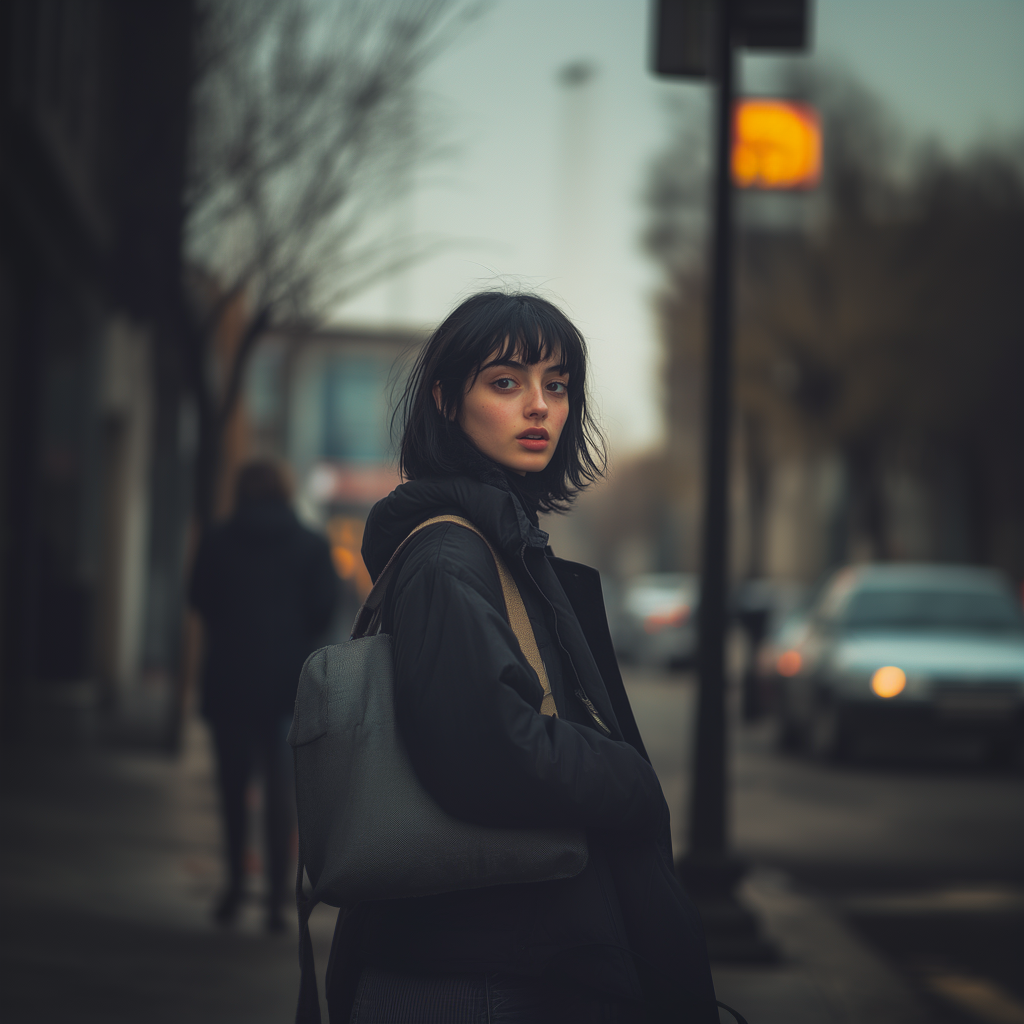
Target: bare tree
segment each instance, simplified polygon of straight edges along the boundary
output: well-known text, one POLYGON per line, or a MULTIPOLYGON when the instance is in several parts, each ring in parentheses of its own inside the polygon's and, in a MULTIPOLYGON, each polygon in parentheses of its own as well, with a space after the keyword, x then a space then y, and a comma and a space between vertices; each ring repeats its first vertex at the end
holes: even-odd
MULTIPOLYGON (((916 462, 915 475, 928 476, 924 467, 963 462, 957 500, 978 507, 961 557, 982 557, 1024 573, 1024 545, 1005 524, 1024 513, 1020 444, 1024 415, 1016 393, 1021 374, 1024 316, 1015 285, 1024 264, 1024 161, 1013 143, 956 159, 911 143, 864 88, 844 76, 819 70, 790 80, 785 92, 812 100, 822 113, 825 131, 825 176, 813 226, 802 230, 759 230, 747 226, 740 232, 736 345, 737 405, 748 432, 760 445, 748 444, 753 491, 763 492, 763 460, 784 449, 835 451, 846 469, 848 523, 835 533, 865 539, 877 558, 894 554, 885 493, 886 474, 900 460, 916 462)), ((659 298, 672 380, 700 364, 704 341, 700 325, 702 296, 700 144, 683 118, 674 141, 654 167, 647 197, 652 220, 645 241, 666 272, 659 298)), ((845 557, 841 542, 832 557, 845 557)))
MULTIPOLYGON (((193 506, 201 529, 211 519, 224 430, 238 402, 249 356, 265 329, 282 322, 315 322, 344 300, 422 256, 425 247, 410 239, 396 240, 381 216, 395 197, 418 130, 409 108, 418 77, 473 8, 461 0, 205 0, 199 5, 186 220, 187 254, 195 272, 190 283, 185 348, 187 371, 197 402, 199 439, 193 506), (235 335, 227 363, 218 367, 214 355, 217 339, 229 328, 235 335)), ((415 140, 418 159, 436 152, 436 147, 424 138, 415 140)))

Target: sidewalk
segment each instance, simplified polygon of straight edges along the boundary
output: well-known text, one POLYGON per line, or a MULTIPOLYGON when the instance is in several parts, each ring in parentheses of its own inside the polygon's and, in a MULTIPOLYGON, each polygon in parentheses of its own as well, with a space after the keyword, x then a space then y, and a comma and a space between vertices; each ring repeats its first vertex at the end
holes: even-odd
MULTIPOLYGON (((258 889, 236 930, 216 930, 207 913, 219 885, 219 834, 207 736, 200 723, 191 722, 182 758, 85 746, 12 748, 0 753, 0 1012, 6 1024, 47 1024, 72 1020, 86 1024, 278 1024, 292 1019, 298 978, 295 932, 273 937, 262 932, 258 889)), ((780 876, 753 872, 743 894, 784 952, 783 963, 770 967, 720 966, 714 971, 720 998, 758 1024, 923 1024, 928 1019, 904 985, 824 907, 788 889, 780 876)), ((323 979, 335 911, 319 907, 312 922, 318 972, 323 979)))
POLYGON ((781 964, 761 967, 726 965, 712 965, 718 998, 743 1014, 753 1024, 927 1024, 931 1017, 903 981, 823 905, 792 890, 783 875, 765 870, 752 872, 743 884, 740 896, 744 903, 757 913, 767 935, 777 943, 782 957, 781 964))
MULTIPOLYGON (((278 1024, 293 1019, 298 983, 296 931, 273 937, 262 931, 258 863, 254 863, 253 896, 237 928, 223 931, 211 925, 208 912, 220 885, 219 828, 207 735, 201 723, 191 722, 180 760, 154 753, 52 745, 3 750, 0 759, 0 1015, 6 1024, 185 1024, 278 1024)), ((312 925, 318 967, 326 963, 335 912, 324 907, 314 914, 312 925)))

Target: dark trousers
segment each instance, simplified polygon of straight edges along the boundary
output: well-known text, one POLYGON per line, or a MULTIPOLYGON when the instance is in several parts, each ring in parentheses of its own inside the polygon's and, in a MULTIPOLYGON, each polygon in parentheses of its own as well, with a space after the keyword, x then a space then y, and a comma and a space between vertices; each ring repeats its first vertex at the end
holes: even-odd
POLYGON ((586 990, 581 986, 548 982, 542 979, 500 974, 474 975, 408 975, 367 967, 362 973, 349 1024, 640 1024, 646 1019, 642 1007, 630 1001, 586 990))
POLYGON ((211 723, 216 754, 221 807, 224 830, 226 863, 229 887, 239 892, 243 887, 247 816, 246 795, 251 780, 257 775, 262 778, 265 832, 265 868, 268 886, 268 906, 274 910, 283 907, 288 896, 289 847, 295 819, 292 751, 285 740, 292 719, 288 716, 261 721, 216 721, 211 723))

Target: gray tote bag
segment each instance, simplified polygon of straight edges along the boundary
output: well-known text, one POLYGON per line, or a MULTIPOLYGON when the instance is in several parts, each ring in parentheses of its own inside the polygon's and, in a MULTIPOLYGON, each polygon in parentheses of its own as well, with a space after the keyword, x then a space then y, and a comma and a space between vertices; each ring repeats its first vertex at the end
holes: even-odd
POLYGON ((397 731, 394 710, 394 672, 390 636, 373 631, 398 554, 417 531, 436 522, 451 522, 479 534, 489 547, 499 574, 510 624, 544 691, 541 713, 557 715, 546 672, 518 588, 499 555, 472 523, 457 516, 441 516, 423 522, 405 538, 381 574, 356 618, 352 640, 314 652, 305 664, 300 677, 292 727, 287 739, 294 749, 299 837, 299 865, 295 892, 299 911, 302 978, 297 1021, 320 1021, 308 924, 309 912, 319 902, 346 909, 362 901, 403 898, 488 886, 569 878, 581 872, 588 861, 585 833, 578 829, 494 828, 457 820, 445 812, 419 783, 397 731), (310 880, 312 893, 302 892, 303 869, 310 880))

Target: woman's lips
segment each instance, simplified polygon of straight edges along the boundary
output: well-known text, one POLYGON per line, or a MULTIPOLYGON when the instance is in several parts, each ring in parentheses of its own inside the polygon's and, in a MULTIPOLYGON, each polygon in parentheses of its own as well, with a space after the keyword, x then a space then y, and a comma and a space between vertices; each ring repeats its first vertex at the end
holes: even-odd
POLYGON ((528 450, 537 452, 545 450, 549 443, 549 435, 547 429, 540 427, 534 427, 522 431, 516 439, 522 446, 528 450))
POLYGON ((526 449, 532 451, 543 451, 550 443, 548 439, 536 437, 518 437, 516 440, 526 449))

